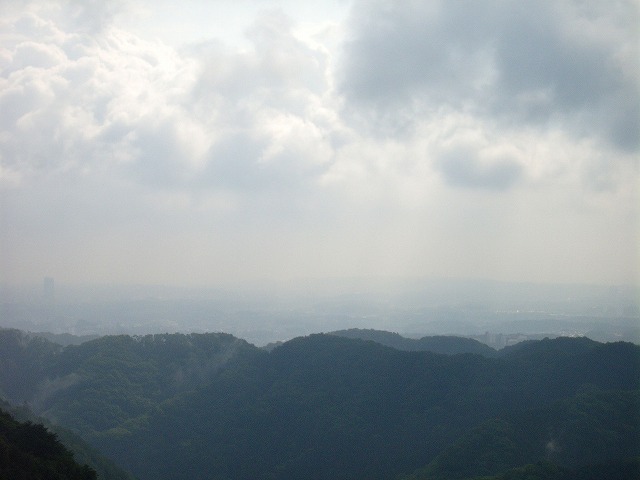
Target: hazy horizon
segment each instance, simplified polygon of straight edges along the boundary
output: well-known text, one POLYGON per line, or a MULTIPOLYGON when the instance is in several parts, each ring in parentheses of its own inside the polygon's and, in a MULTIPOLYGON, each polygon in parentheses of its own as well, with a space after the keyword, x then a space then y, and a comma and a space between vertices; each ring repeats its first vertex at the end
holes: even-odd
POLYGON ((514 342, 546 336, 585 336, 600 341, 624 340, 640 343, 638 288, 632 286, 544 285, 527 283, 521 284, 465 279, 430 279, 361 281, 309 282, 295 284, 245 285, 240 288, 196 288, 143 285, 127 286, 66 285, 49 278, 38 286, 12 288, 0 285, 0 327, 58 334, 90 335, 213 332, 230 333, 258 345, 316 333, 354 328, 393 331, 417 338, 427 335, 453 335, 480 338, 492 346, 499 347, 507 343, 491 345, 491 341, 514 342))
POLYGON ((284 0, 159 1, 137 0, 90 2, 24 0, 0 5, 0 284, 41 285, 43 277, 54 277, 57 285, 170 285, 177 288, 226 288, 299 283, 299 279, 474 278, 531 284, 640 285, 640 172, 640 62, 637 1, 569 1, 407 2, 334 0, 309 4, 284 0))
POLYGON ((640 293, 640 286, 632 283, 612 284, 603 283, 506 281, 489 278, 465 277, 386 277, 366 276, 313 278, 309 277, 276 280, 264 278, 236 283, 204 284, 200 285, 159 283, 133 283, 67 282, 63 279, 47 275, 34 282, 15 283, 0 281, 0 291, 15 291, 30 292, 35 296, 46 294, 47 288, 53 288, 57 295, 82 292, 101 292, 114 299, 131 297, 139 294, 140 299, 145 296, 162 298, 165 293, 168 298, 204 298, 212 294, 284 294, 321 297, 327 295, 370 293, 386 291, 389 295, 432 290, 438 291, 451 290, 483 292, 507 289, 529 292, 543 299, 542 291, 559 295, 561 291, 579 291, 583 292, 596 291, 608 292, 623 291, 640 293), (46 285, 49 280, 50 286, 46 285))

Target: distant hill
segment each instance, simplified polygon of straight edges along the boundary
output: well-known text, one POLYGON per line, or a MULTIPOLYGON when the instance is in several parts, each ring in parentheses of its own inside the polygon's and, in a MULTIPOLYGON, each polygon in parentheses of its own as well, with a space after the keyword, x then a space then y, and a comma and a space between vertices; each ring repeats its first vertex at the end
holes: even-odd
POLYGON ((528 340, 509 346, 505 347, 499 351, 499 355, 504 357, 524 359, 529 358, 536 359, 542 354, 558 356, 567 356, 585 353, 597 347, 602 344, 586 337, 557 337, 552 340, 548 338, 540 340, 528 340))
POLYGON ((640 448, 630 440, 637 431, 637 418, 628 414, 640 387, 640 347, 626 343, 604 344, 583 339, 556 339, 524 343, 499 355, 453 354, 401 350, 377 342, 320 334, 293 339, 268 352, 227 334, 170 334, 139 337, 109 336, 65 348, 12 331, 0 331, 0 389, 16 403, 27 402, 41 415, 77 431, 95 447, 143 480, 224 479, 281 480, 297 479, 326 480, 354 479, 387 480, 445 463, 445 458, 468 458, 460 475, 502 475, 505 471, 541 457, 509 455, 511 446, 527 452, 518 442, 529 440, 532 452, 555 426, 569 432, 556 437, 579 453, 554 458, 553 468, 579 470, 589 454, 589 444, 572 443, 575 435, 594 441, 602 462, 618 461, 610 446, 627 444, 630 457, 640 455, 640 448), (504 461, 496 471, 481 469, 483 458, 504 448, 504 461), (7 365, 16 366, 27 379, 6 372, 7 365))
POLYGON ((40 337, 50 341, 57 344, 64 346, 73 345, 78 345, 85 342, 96 339, 100 337, 100 335, 74 335, 66 333, 61 333, 57 334, 48 332, 29 332, 28 335, 36 337, 40 337))
POLYGON ((451 355, 463 353, 470 353, 482 355, 486 357, 493 357, 497 356, 496 350, 476 340, 457 336, 426 336, 419 339, 406 338, 396 333, 371 329, 361 329, 356 328, 331 332, 328 334, 349 338, 373 341, 399 350, 410 351, 428 351, 442 354, 451 355))

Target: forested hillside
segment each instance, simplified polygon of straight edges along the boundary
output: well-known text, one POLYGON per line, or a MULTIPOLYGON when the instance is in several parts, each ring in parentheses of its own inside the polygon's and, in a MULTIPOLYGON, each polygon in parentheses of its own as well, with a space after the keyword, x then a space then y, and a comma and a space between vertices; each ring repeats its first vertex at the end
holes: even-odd
MULTIPOLYGON (((608 464, 611 471, 632 467, 627 462, 640 452, 640 391, 600 390, 592 385, 584 385, 574 396, 556 401, 547 406, 522 412, 510 412, 502 417, 488 420, 464 435, 439 455, 426 467, 409 476, 406 480, 442 480, 468 478, 480 475, 492 475, 527 464, 532 465, 542 460, 564 466, 562 470, 553 470, 554 475, 569 475, 571 469, 600 465, 600 469, 608 464)), ((637 461, 635 474, 640 474, 637 461)), ((609 476, 597 478, 617 478, 609 476)))
POLYGON ((17 404, 28 402, 35 412, 84 433, 100 431, 115 427, 130 419, 146 413, 164 400, 207 383, 221 366, 241 350, 258 351, 255 347, 228 334, 150 335, 142 337, 108 336, 84 343, 63 348, 39 337, 32 337, 16 330, 2 330, 0 336, 2 371, 0 391, 10 401, 17 404))
POLYGON ((482 355, 488 357, 493 357, 497 356, 496 350, 476 340, 457 336, 427 336, 417 339, 407 338, 395 333, 371 329, 355 329, 342 330, 330 332, 330 334, 348 338, 368 340, 400 350, 413 351, 427 351, 450 355, 462 353, 473 353, 482 355))
POLYGON ((74 461, 73 454, 60 443, 54 434, 50 432, 42 425, 29 422, 23 423, 17 421, 8 413, 0 409, 0 480, 97 480, 97 472, 85 465, 80 465, 74 461))
POLYGON ((87 465, 97 473, 99 480, 134 480, 134 476, 125 471, 103 455, 95 448, 91 446, 78 435, 67 428, 52 423, 47 419, 34 415, 25 405, 17 406, 13 406, 4 401, 0 400, 0 409, 3 410, 17 421, 22 423, 39 424, 44 426, 50 432, 55 435, 56 439, 68 450, 73 454, 73 458, 79 465, 87 465))
POLYGON ((528 342, 492 358, 470 353, 447 355, 423 351, 403 351, 373 342, 330 335, 315 335, 290 340, 268 353, 230 335, 218 334, 107 337, 63 348, 13 332, 3 331, 0 344, 0 367, 28 359, 21 368, 31 376, 26 389, 15 386, 16 375, 3 375, 0 387, 13 402, 27 402, 39 413, 76 430, 97 448, 142 479, 393 479, 414 473, 414 478, 462 478, 483 475, 501 475, 518 468, 544 461, 562 475, 577 472, 588 463, 624 462, 640 454, 637 411, 640 382, 640 347, 625 343, 603 344, 584 339, 562 339, 528 342))

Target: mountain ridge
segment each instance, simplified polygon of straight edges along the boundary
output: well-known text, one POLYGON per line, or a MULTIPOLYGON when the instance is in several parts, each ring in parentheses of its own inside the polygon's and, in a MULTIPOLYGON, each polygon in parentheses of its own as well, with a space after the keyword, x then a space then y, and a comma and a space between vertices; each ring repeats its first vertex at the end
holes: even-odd
POLYGON ((531 342, 492 358, 472 353, 453 354, 400 350, 371 341, 326 334, 297 337, 268 352, 227 334, 168 334, 140 337, 112 336, 61 349, 46 343, 26 341, 19 335, 0 331, 0 368, 18 358, 31 361, 22 369, 41 375, 33 388, 17 391, 11 383, 16 376, 0 376, 0 389, 31 395, 21 401, 34 402, 40 413, 77 431, 95 447, 143 480, 212 478, 282 480, 294 478, 327 479, 389 479, 423 468, 489 419, 500 418, 505 422, 578 395, 590 386, 601 391, 634 391, 640 387, 640 347, 625 343, 604 344, 580 339, 547 340, 531 342), (44 388, 52 391, 39 398, 36 393, 44 388))
POLYGON ((493 357, 497 356, 496 350, 476 340, 459 336, 445 335, 424 336, 418 339, 408 338, 404 337, 397 333, 380 330, 352 328, 352 329, 341 330, 329 332, 328 334, 349 338, 367 340, 373 341, 399 350, 414 351, 428 351, 450 355, 462 353, 473 353, 482 355, 488 357, 493 357))

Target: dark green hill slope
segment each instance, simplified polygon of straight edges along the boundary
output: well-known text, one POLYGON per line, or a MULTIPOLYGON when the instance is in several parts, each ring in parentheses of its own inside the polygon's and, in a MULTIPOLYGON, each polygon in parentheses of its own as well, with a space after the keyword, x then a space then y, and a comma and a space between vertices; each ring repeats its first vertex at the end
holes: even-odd
POLYGON ((562 467, 550 462, 543 461, 514 468, 500 474, 493 476, 470 477, 464 480, 637 480, 640 476, 640 457, 623 460, 616 460, 600 464, 587 464, 574 469, 562 467))
MULTIPOLYGON (((494 417, 509 421, 529 411, 550 408, 554 403, 592 389, 629 391, 640 388, 640 347, 624 343, 602 344, 581 339, 561 339, 527 343, 495 359, 473 354, 445 355, 422 351, 402 351, 373 342, 320 334, 292 340, 268 353, 225 334, 175 335, 105 337, 62 349, 36 346, 36 364, 27 367, 38 376, 22 394, 40 413, 80 432, 92 444, 142 479, 253 479, 257 480, 322 479, 392 479, 428 464, 466 434, 494 417)), ((13 342, 0 356, 3 362, 15 362, 16 354, 29 359, 31 343, 13 342)), ((5 391, 18 391, 8 376, 0 386, 5 391)))
POLYGON ((41 424, 25 423, 18 422, 11 415, 0 409, 0 480, 97 480, 96 472, 86 465, 82 466, 74 461, 73 454, 58 441, 55 435, 51 433, 41 424))
POLYGON ((505 347, 499 351, 499 357, 525 360, 530 358, 535 360, 542 355, 567 356, 571 356, 585 353, 592 349, 597 347, 600 343, 585 337, 557 337, 552 340, 548 338, 541 340, 529 340, 505 347))
POLYGON ((548 406, 524 412, 512 412, 501 418, 487 420, 460 438, 457 442, 435 458, 426 468, 408 477, 407 480, 434 480, 459 479, 482 475, 497 475, 511 468, 543 461, 551 462, 568 470, 591 464, 604 464, 608 462, 623 462, 640 454, 640 391, 604 391, 591 386, 584 386, 575 396, 557 401, 548 406))
POLYGON ((403 352, 373 343, 325 335, 294 339, 230 374, 225 372, 206 387, 162 405, 149 417, 127 425, 127 432, 118 436, 106 434, 95 440, 105 449, 142 478, 323 479, 389 479, 402 472, 409 472, 427 463, 464 433, 489 418, 521 411, 530 406, 541 408, 567 396, 575 395, 586 382, 608 389, 612 384, 627 389, 638 388, 640 371, 627 368, 638 363, 639 347, 599 344, 592 350, 558 358, 545 351, 514 367, 508 360, 484 358, 476 355, 443 356, 427 352, 403 352), (607 367, 594 373, 581 368, 592 356, 607 367), (540 374, 540 365, 547 365, 540 374))
POLYGON ((61 443, 69 450, 73 452, 74 460, 81 465, 88 465, 97 472, 99 480, 134 480, 134 477, 120 468, 111 461, 102 455, 94 448, 89 445, 80 436, 65 428, 54 424, 44 418, 35 416, 29 409, 23 406, 14 407, 0 399, 0 408, 9 414, 16 420, 23 423, 29 422, 33 424, 41 424, 45 426, 47 430, 56 435, 57 440, 61 443))
POLYGON ((34 337, 15 329, 0 329, 0 396, 5 398, 15 403, 21 403, 31 399, 35 396, 42 381, 46 378, 47 370, 58 354, 62 351, 63 347, 42 338, 34 337))
POLYGON ((84 433, 97 432, 116 427, 129 419, 143 415, 164 400, 207 383, 225 363, 239 352, 257 350, 246 342, 227 334, 177 334, 149 335, 141 337, 119 336, 107 336, 78 345, 71 345, 64 348, 40 338, 30 336, 16 330, 0 330, 0 392, 14 404, 29 403, 35 412, 63 425, 84 433))
POLYGON ((329 334, 343 337, 357 339, 373 341, 399 350, 412 351, 428 351, 437 353, 450 355, 464 353, 472 353, 482 355, 486 357, 493 357, 497 356, 497 352, 490 347, 476 340, 462 337, 452 336, 426 336, 419 339, 406 338, 396 333, 370 329, 355 329, 342 330, 331 332, 329 334))

